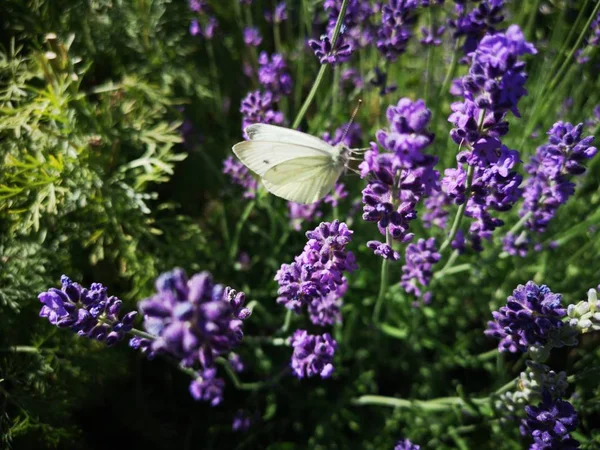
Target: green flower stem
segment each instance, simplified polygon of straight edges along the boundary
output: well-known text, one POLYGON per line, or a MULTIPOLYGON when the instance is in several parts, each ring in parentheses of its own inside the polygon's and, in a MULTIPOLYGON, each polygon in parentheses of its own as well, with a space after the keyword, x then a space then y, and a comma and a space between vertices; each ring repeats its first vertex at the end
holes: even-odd
POLYGON ((484 405, 489 403, 491 398, 502 394, 513 389, 517 386, 518 378, 515 378, 495 391, 489 397, 467 399, 468 401, 460 397, 444 397, 428 400, 412 400, 376 395, 366 395, 351 400, 352 404, 361 406, 368 405, 386 406, 396 408, 414 408, 426 410, 432 412, 441 412, 451 410, 457 407, 469 407, 469 405, 484 405))
MULTIPOLYGON (((389 272, 388 267, 389 263, 389 259, 385 258, 382 261, 381 269, 380 284, 379 291, 375 306, 373 311, 372 320, 376 324, 379 320, 380 314, 384 299, 386 295, 388 287, 388 278, 389 272)), ((386 227, 386 244, 392 246, 391 237, 388 229, 386 227)))
POLYGON ((456 215, 449 235, 443 243, 440 248, 439 253, 443 253, 448 246, 452 243, 460 227, 463 218, 467 203, 469 199, 474 172, 474 167, 469 165, 467 171, 467 178, 465 188, 465 200, 459 207, 456 215))
POLYGON ((283 334, 287 333, 290 327, 293 315, 293 311, 289 310, 287 310, 283 325, 279 331, 279 333, 283 334))
POLYGON ((459 255, 459 253, 456 249, 451 255, 448 261, 444 267, 438 272, 434 273, 434 279, 437 280, 441 279, 447 275, 450 275, 470 270, 472 269, 472 265, 470 263, 466 263, 453 267, 452 266, 456 259, 459 255))
MULTIPOLYGON (((424 97, 426 104, 429 104, 429 97, 430 87, 432 80, 432 68, 435 46, 436 45, 428 45, 427 53, 426 68, 426 81, 424 91, 424 97)), ((428 16, 428 25, 431 33, 435 32, 434 31, 434 25, 433 8, 427 8, 428 16)))
POLYGON ((256 199, 247 204, 239 219, 237 223, 235 232, 231 246, 229 255, 232 262, 238 254, 238 250, 239 242, 242 230, 249 217, 253 211, 256 205, 256 199))
POLYGON ((222 366, 236 389, 241 390, 254 391, 262 389, 271 386, 284 372, 281 373, 272 379, 266 381, 258 382, 251 382, 249 383, 241 381, 231 366, 228 360, 221 357, 216 359, 216 362, 222 366))
MULTIPOLYGON (((313 100, 321 83, 328 66, 327 64, 322 64, 316 78, 310 91, 292 125, 293 129, 297 128, 300 124, 313 100)), ((337 19, 331 42, 332 48, 334 48, 340 33, 343 20, 350 0, 343 0, 341 9, 337 19)))

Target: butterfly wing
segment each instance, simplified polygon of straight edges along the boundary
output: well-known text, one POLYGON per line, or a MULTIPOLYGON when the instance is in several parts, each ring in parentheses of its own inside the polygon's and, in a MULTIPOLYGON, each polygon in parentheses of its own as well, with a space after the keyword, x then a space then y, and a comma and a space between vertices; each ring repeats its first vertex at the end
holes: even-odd
POLYGON ((316 148, 293 144, 269 141, 257 141, 251 140, 238 143, 233 146, 233 151, 243 164, 262 177, 272 168, 284 162, 300 158, 310 158, 312 157, 331 160, 332 157, 330 152, 316 148))
POLYGON ((305 204, 313 203, 321 199, 332 190, 343 169, 335 165, 330 157, 311 157, 307 158, 298 158, 284 162, 268 170, 262 179, 263 183, 267 190, 275 195, 294 202, 305 204))
POLYGON ((333 147, 326 142, 312 135, 295 130, 274 125, 257 123, 246 127, 245 132, 249 139, 253 141, 265 141, 299 145, 316 149, 329 153, 331 152, 333 147))

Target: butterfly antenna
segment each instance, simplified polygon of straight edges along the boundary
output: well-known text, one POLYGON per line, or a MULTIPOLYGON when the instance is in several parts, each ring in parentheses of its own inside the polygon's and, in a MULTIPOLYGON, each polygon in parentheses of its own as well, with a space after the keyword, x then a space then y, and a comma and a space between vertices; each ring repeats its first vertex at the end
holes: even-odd
POLYGON ((349 122, 344 131, 341 140, 340 138, 340 142, 343 142, 356 116, 362 104, 362 99, 359 99, 357 105, 352 114, 349 122))

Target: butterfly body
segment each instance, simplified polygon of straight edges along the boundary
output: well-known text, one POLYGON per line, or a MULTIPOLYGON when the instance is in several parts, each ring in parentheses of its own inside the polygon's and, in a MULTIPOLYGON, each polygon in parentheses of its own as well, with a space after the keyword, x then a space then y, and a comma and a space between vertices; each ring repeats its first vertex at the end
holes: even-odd
POLYGON ((291 201, 306 204, 314 203, 330 192, 349 161, 350 151, 345 145, 340 144, 333 146, 314 136, 294 130, 267 124, 256 124, 246 127, 245 132, 249 139, 234 146, 233 151, 243 164, 260 176, 263 184, 268 191, 275 195, 291 201))

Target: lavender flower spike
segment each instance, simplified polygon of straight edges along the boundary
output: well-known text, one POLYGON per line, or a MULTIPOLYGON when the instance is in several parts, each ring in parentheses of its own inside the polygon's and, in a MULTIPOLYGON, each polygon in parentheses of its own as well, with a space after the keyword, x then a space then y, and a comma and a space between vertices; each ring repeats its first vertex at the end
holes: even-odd
POLYGON ((297 330, 292 337, 291 344, 294 350, 291 364, 293 371, 298 378, 308 378, 318 375, 322 378, 327 378, 331 376, 334 370, 333 364, 333 356, 337 348, 337 344, 328 333, 321 335, 309 335, 307 331, 303 330, 297 330))
POLYGON ((532 280, 525 285, 519 285, 507 299, 507 305, 492 313, 494 320, 488 323, 488 328, 485 332, 486 335, 500 339, 498 350, 502 352, 508 351, 513 353, 525 352, 532 346, 545 346, 549 341, 552 334, 564 326, 562 318, 566 316, 566 310, 561 305, 561 295, 552 293, 546 285, 538 286, 532 280))
POLYGON ((394 450, 419 450, 422 448, 418 445, 414 444, 410 441, 411 440, 405 439, 402 440, 397 442, 395 446, 394 445, 394 450))

